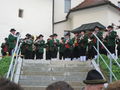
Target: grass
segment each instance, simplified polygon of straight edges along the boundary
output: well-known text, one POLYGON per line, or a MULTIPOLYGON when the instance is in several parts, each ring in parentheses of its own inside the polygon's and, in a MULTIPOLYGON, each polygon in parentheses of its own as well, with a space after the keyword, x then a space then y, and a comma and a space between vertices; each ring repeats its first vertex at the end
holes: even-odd
MULTIPOLYGON (((100 66, 101 70, 103 73, 106 79, 109 81, 109 78, 110 72, 106 65, 104 63, 100 57, 100 66)), ((120 69, 117 65, 115 61, 113 59, 112 64, 113 62, 112 67, 112 72, 114 73, 118 80, 120 80, 120 69)), ((104 55, 102 55, 108 65, 109 65, 110 61, 108 57, 104 55)), ((120 63, 120 57, 117 61, 120 63)), ((114 78, 113 79, 114 81, 114 78)))
POLYGON ((0 60, 0 77, 4 77, 8 71, 9 66, 11 61, 11 57, 9 56, 7 56, 5 57, 0 60))

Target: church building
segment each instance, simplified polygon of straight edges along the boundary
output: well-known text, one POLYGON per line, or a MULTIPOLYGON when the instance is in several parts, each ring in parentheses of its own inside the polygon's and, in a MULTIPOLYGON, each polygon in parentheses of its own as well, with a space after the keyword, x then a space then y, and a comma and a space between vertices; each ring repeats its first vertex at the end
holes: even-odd
POLYGON ((23 38, 25 35, 25 34, 29 33, 35 36, 40 35, 38 34, 43 34, 45 39, 46 39, 53 33, 57 33, 60 37, 64 35, 64 33, 68 30, 72 30, 82 25, 83 24, 95 22, 98 22, 106 26, 112 23, 119 25, 120 23, 120 8, 119 10, 120 4, 120 0, 2 0, 4 1, 0 1, 0 12, 1 10, 0 19, 0 42, 1 40, 0 44, 4 39, 4 38, 8 36, 10 29, 13 28, 20 32, 23 38))

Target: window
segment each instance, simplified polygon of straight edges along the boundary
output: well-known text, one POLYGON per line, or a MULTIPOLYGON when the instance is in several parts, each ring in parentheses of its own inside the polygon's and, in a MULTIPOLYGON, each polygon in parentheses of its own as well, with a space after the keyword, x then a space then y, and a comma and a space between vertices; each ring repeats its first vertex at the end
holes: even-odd
POLYGON ((118 2, 118 6, 120 9, 120 2, 118 2))
POLYGON ((18 13, 18 17, 21 18, 23 18, 23 14, 24 10, 23 9, 19 9, 18 13))
POLYGON ((65 0, 64 5, 64 12, 67 13, 68 13, 71 8, 71 0, 65 0))

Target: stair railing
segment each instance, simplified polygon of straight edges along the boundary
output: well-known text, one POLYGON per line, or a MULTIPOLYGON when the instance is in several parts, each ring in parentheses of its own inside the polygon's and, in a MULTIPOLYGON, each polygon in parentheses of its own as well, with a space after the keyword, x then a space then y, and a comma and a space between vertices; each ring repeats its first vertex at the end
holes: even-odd
POLYGON ((16 46, 15 47, 13 51, 11 62, 7 73, 6 78, 11 80, 12 81, 13 81, 15 72, 16 72, 17 62, 18 64, 18 59, 20 56, 20 48, 22 43, 20 41, 20 34, 17 38, 16 46))
POLYGON ((97 62, 96 62, 98 65, 99 67, 100 63, 99 58, 101 58, 104 63, 107 67, 110 72, 110 74, 109 81, 112 82, 113 80, 113 76, 115 80, 118 80, 114 73, 113 74, 112 68, 113 60, 114 60, 116 64, 120 69, 120 65, 119 62, 114 58, 116 57, 113 57, 111 53, 103 43, 98 37, 97 35, 93 33, 93 34, 97 40, 97 48, 94 46, 93 46, 95 50, 96 51, 98 56, 97 57, 97 62), (101 44, 110 56, 111 57, 109 63, 110 61, 109 66, 106 61, 100 53, 99 51, 100 49, 99 48, 99 44, 101 44))

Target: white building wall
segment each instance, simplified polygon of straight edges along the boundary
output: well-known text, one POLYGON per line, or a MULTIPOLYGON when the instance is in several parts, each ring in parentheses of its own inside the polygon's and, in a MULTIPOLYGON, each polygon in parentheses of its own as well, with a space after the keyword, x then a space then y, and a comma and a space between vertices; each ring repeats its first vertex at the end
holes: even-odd
MULTIPOLYGON (((74 12, 72 12, 69 16, 69 18, 67 22, 66 21, 67 25, 67 30, 72 30, 82 25, 83 24, 95 22, 99 22, 105 26, 108 27, 106 26, 113 24, 111 23, 116 23, 114 24, 119 25, 120 23, 120 22, 118 22, 120 19, 120 13, 119 15, 118 10, 108 5, 103 5, 105 6, 101 6, 99 7, 86 9, 74 12)), ((58 34, 58 35, 62 36, 64 32, 65 29, 66 31, 66 26, 65 21, 64 23, 60 23, 55 25, 55 30, 58 34)))
POLYGON ((1 11, 0 18, 0 44, 1 44, 6 36, 8 36, 10 29, 11 28, 16 28, 18 24, 19 21, 17 15, 18 17, 18 7, 19 9, 18 5, 19 7, 18 0, 0 0, 0 13, 1 11))
POLYGON ((74 29, 82 25, 83 24, 95 22, 99 22, 104 25, 107 26, 108 24, 108 16, 107 7, 105 6, 101 6, 99 7, 86 9, 72 13, 70 17, 72 18, 72 22, 71 26, 72 24, 72 29, 74 29))
MULTIPOLYGON (((109 20, 109 24, 110 24, 114 23, 117 27, 118 26, 120 25, 120 11, 110 6, 108 8, 108 14, 109 12, 108 16, 109 20)), ((118 28, 117 30, 115 26, 115 31, 117 31, 117 33, 119 36, 120 38, 120 28, 118 31, 118 28)))
MULTIPOLYGON (((58 22, 66 19, 67 12, 66 14, 64 11, 64 0, 55 0, 55 15, 54 22, 58 22)), ((83 1, 85 0, 71 0, 71 8, 75 7, 76 6, 82 2, 83 1)))
POLYGON ((42 34, 46 37, 44 38, 48 38, 49 35, 52 34, 52 0, 0 0, 0 12, 1 10, 0 19, 0 44, 1 44, 6 36, 8 36, 9 32, 11 28, 15 28, 16 30, 21 32, 22 36, 23 36, 27 33, 32 33, 30 34, 37 35, 42 34), (18 17, 18 11, 19 9, 23 9, 24 11, 24 15, 22 19, 18 17))
POLYGON ((54 16, 54 22, 58 22, 64 20, 67 14, 68 13, 64 13, 64 0, 55 0, 55 4, 54 8, 55 6, 54 10, 55 8, 54 13, 55 13, 54 16))
POLYGON ((58 39, 59 39, 64 36, 64 31, 69 30, 71 30, 70 25, 70 21, 66 22, 64 22, 62 23, 56 24, 54 28, 55 28, 55 33, 59 34, 58 35, 58 39))
POLYGON ((45 37, 43 38, 47 39, 52 33, 52 0, 20 0, 21 2, 20 8, 21 7, 23 10, 24 8, 24 18, 20 20, 20 24, 19 27, 22 33, 25 35, 27 32, 32 34, 35 35, 43 34, 45 37))

